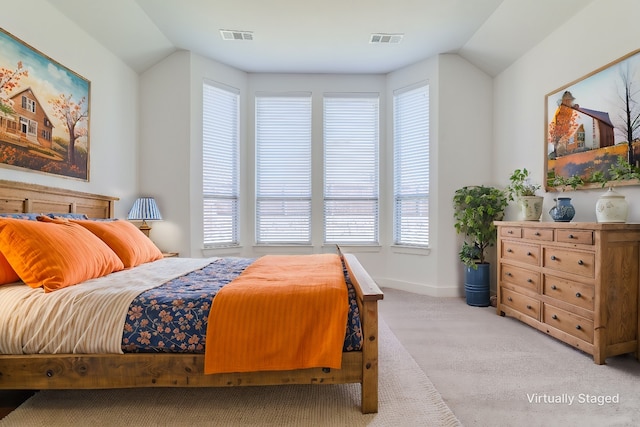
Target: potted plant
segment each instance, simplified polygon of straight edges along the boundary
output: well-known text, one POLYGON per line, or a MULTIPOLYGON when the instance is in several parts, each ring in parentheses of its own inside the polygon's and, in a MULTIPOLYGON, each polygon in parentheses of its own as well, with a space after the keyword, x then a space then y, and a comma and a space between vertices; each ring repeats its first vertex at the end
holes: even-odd
POLYGON ((496 228, 494 221, 502 219, 508 200, 507 196, 504 191, 494 187, 482 186, 466 186, 456 191, 453 199, 454 207, 454 225, 458 234, 464 234, 464 240, 459 254, 460 260, 466 265, 465 278, 465 293, 467 304, 474 306, 490 306, 490 266, 486 259, 487 249, 495 244, 497 239, 496 228))
POLYGON ((542 187, 538 184, 532 184, 530 181, 529 171, 525 168, 521 169, 517 169, 510 175, 510 184, 506 190, 510 201, 515 200, 520 210, 520 218, 527 221, 536 221, 540 219, 542 213, 542 209, 544 198, 535 194, 537 190, 542 187))

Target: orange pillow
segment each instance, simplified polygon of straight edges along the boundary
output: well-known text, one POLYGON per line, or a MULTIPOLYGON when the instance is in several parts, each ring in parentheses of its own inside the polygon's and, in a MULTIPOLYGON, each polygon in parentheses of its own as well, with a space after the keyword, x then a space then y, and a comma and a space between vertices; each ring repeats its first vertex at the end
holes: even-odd
POLYGON ((123 263, 125 268, 129 268, 137 266, 141 264, 164 258, 162 253, 151 240, 134 225, 127 221, 116 220, 112 221, 69 220, 74 223, 83 226, 103 241, 116 253, 123 263))
POLYGON ((0 252, 0 285, 21 281, 19 277, 15 271, 8 262, 5 256, 0 252))
POLYGON ((121 270, 125 267, 115 253, 103 242, 84 228, 73 223, 54 220, 50 222, 30 221, 11 219, 0 219, 0 249, 13 269, 26 284, 34 288, 43 287, 46 293, 68 286, 74 285, 89 279, 103 276, 112 272, 121 270))

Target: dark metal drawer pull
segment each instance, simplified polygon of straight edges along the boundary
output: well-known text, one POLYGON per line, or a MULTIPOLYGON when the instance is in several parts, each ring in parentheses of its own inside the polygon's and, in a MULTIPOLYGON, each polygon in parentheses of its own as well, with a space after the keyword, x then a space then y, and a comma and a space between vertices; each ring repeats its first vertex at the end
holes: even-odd
POLYGON ((531 252, 527 252, 527 256, 532 256, 532 253, 531 252))
POLYGON ((553 316, 552 314, 552 319, 557 320, 558 318, 556 314, 554 314, 553 316))
POLYGON ((506 276, 511 277, 512 277, 512 273, 508 272, 507 271, 506 276))
POLYGON ((556 290, 557 288, 557 286, 556 285, 552 285, 551 288, 552 290, 556 290))
POLYGON ((584 265, 584 264, 583 260, 579 260, 578 263, 578 265, 584 265))
POLYGON ((578 292, 574 295, 578 298, 582 297, 581 296, 581 293, 579 292, 578 292))
POLYGON ((507 297, 508 301, 513 301, 512 298, 513 297, 508 297, 508 299, 507 297))
POLYGON ((513 251, 513 250, 509 248, 508 250, 507 248, 507 252, 509 253, 512 253, 513 251))
POLYGON ((540 236, 540 233, 539 232, 535 232, 535 236, 540 236))
POLYGON ((533 283, 533 281, 530 277, 529 279, 527 279, 528 284, 529 283, 533 283))
POLYGON ((577 325, 576 328, 577 330, 581 330, 582 329, 580 325, 577 325))
POLYGON ((570 239, 574 239, 574 235, 573 234, 569 234, 568 237, 570 239))
POLYGON ((531 308, 532 310, 532 306, 531 305, 527 305, 526 308, 530 310, 531 308))
POLYGON ((553 261, 557 260, 556 259, 556 256, 554 255, 553 255, 549 258, 553 261))

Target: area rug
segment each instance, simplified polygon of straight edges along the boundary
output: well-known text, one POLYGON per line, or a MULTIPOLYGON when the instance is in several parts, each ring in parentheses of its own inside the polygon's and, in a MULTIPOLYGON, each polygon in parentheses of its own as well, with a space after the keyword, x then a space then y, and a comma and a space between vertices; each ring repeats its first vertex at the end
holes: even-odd
POLYGON ((195 389, 176 388, 162 389, 72 390, 38 392, 0 422, 0 427, 19 426, 92 426, 312 426, 448 426, 460 426, 459 421, 444 402, 431 382, 390 330, 383 319, 379 319, 380 350, 379 359, 379 413, 363 415, 360 411, 360 386, 356 384, 340 385, 298 385, 195 389))

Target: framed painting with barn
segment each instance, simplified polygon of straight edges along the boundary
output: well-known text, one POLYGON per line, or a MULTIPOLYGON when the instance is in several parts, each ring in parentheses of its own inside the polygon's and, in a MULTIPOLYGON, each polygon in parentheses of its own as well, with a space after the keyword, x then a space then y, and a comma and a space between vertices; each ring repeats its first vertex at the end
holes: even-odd
POLYGON ((90 82, 76 73, 67 68, 0 28, 0 167, 20 168, 87 181, 89 180, 89 126, 90 82))
MULTIPOLYGON (((637 168, 640 162, 640 50, 637 50, 589 74, 546 95, 545 100, 546 135, 545 150, 545 174, 547 178, 547 189, 554 187, 553 182, 558 177, 570 178, 575 176, 580 177, 585 184, 583 188, 591 187, 589 183, 608 181, 613 178, 610 175, 612 166, 620 168, 620 164, 631 169, 637 168)), ((637 185, 637 179, 628 182, 620 181, 615 185, 637 185)))

